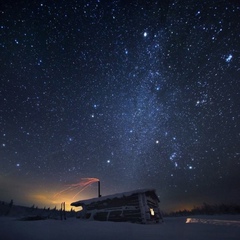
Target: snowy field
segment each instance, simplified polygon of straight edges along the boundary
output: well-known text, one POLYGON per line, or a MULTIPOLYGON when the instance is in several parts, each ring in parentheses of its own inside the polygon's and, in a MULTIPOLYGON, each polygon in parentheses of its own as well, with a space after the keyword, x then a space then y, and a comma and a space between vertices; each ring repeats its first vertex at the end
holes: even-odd
POLYGON ((17 218, 4 217, 0 217, 0 239, 7 240, 23 239, 26 240, 73 240, 77 239, 90 240, 98 239, 111 240, 124 240, 129 239, 144 240, 148 239, 155 240, 182 240, 186 239, 201 240, 220 240, 224 239, 229 240, 233 239, 240 240, 240 215, 234 216, 226 215, 228 216, 202 216, 171 218, 165 218, 165 222, 161 224, 147 225, 128 223, 104 222, 81 220, 74 218, 69 218, 65 221, 55 220, 22 221, 15 220, 17 218))

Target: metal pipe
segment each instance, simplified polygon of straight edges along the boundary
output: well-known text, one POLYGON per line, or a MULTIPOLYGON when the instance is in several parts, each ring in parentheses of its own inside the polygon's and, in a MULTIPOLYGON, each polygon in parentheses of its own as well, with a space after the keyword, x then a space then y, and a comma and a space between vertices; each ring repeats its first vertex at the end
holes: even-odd
POLYGON ((100 190, 100 181, 98 181, 98 197, 100 198, 101 197, 100 190))

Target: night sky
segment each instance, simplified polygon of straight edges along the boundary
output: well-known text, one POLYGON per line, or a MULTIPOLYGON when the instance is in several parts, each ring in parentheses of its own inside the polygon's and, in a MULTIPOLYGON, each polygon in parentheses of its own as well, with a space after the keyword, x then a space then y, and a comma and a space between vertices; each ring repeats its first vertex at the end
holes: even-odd
POLYGON ((13 199, 14 203, 30 206, 34 204, 40 207, 58 205, 63 201, 70 202, 97 196, 97 184, 94 183, 80 193, 81 186, 72 188, 84 178, 97 178, 101 180, 101 194, 105 195, 145 188, 155 188, 161 200, 160 207, 165 211, 192 207, 204 203, 239 203, 240 199, 240 23, 240 2, 231 0, 140 1, 114 0, 93 0, 89 1, 71 0, 52 1, 43 0, 1 1, 0 10, 0 182, 0 200, 9 201, 13 199), (69 187, 68 191, 60 192, 69 187))

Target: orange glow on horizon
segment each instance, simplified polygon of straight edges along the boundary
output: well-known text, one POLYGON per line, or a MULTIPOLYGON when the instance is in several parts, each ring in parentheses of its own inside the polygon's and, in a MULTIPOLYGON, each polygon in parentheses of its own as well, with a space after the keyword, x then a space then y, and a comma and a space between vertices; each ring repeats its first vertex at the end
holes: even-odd
MULTIPOLYGON (((63 194, 63 195, 56 198, 57 197, 54 197, 52 193, 47 193, 49 194, 43 193, 38 193, 36 194, 30 194, 28 197, 34 205, 39 207, 40 208, 46 208, 50 207, 52 209, 56 207, 56 209, 60 209, 61 207, 61 203, 64 202, 65 202, 66 206, 66 210, 69 211, 72 209, 80 212, 81 208, 71 206, 72 200, 72 196, 66 195, 68 194, 63 194)), ((88 198, 87 193, 85 196, 85 194, 81 196, 81 199, 86 199, 88 198)))
POLYGON ((84 193, 83 195, 83 191, 87 188, 93 183, 97 182, 100 180, 97 178, 81 178, 81 180, 77 183, 65 185, 64 189, 56 193, 55 190, 47 190, 45 189, 38 192, 30 193, 32 194, 28 195, 29 200, 31 200, 35 206, 37 206, 41 208, 45 207, 48 208, 48 207, 52 208, 57 207, 55 208, 60 209, 61 203, 65 202, 66 206, 66 210, 69 211, 72 209, 77 210, 75 211, 79 211, 82 209, 79 207, 75 207, 71 206, 71 203, 75 201, 83 199, 87 199, 90 197, 91 193, 84 193), (76 198, 81 192, 81 196, 80 199, 76 199, 76 198))

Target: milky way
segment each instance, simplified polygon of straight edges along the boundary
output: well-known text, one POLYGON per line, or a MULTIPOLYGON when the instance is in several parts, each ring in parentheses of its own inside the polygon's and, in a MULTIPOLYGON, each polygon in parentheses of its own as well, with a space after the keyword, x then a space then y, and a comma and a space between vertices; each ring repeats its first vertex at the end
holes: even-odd
MULTIPOLYGON (((235 1, 202 1, 198 3, 192 0, 181 1, 71 1, 28 1, 11 4, 10 0, 2 4, 0 33, 1 87, 0 129, 1 135, 0 157, 1 199, 6 200, 13 198, 20 202, 32 203, 35 195, 47 197, 54 195, 68 184, 78 183, 80 178, 99 178, 102 183, 102 195, 148 187, 156 188, 163 205, 168 209, 178 206, 187 206, 204 202, 239 202, 240 138, 239 120, 240 92, 240 25, 239 20, 240 4, 235 1), (24 192, 24 196, 19 196, 19 189, 24 192)), ((93 197, 95 188, 82 198, 93 197)))

